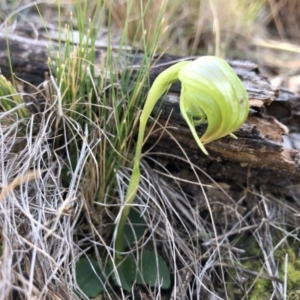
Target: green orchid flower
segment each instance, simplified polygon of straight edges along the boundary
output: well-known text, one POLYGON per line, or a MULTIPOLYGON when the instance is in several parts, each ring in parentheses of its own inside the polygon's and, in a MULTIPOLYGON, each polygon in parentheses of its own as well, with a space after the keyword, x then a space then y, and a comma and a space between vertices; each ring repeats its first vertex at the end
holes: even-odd
POLYGON ((232 132, 236 130, 244 123, 247 118, 249 110, 249 102, 247 93, 243 85, 238 77, 226 61, 220 58, 212 56, 204 56, 192 61, 186 61, 177 63, 161 73, 154 82, 148 94, 140 119, 140 124, 134 160, 134 165, 121 216, 117 227, 115 243, 115 250, 120 254, 123 250, 123 234, 124 226, 130 210, 130 206, 133 202, 136 194, 140 179, 140 160, 146 125, 152 111, 159 98, 165 93, 173 82, 180 80, 182 85, 180 100, 180 110, 183 117, 186 121, 196 142, 201 150, 208 155, 204 145, 215 140, 230 134, 234 137, 232 132), (207 128, 204 134, 199 139, 195 126, 207 122, 207 128))
POLYGON ((180 107, 181 113, 187 123, 196 142, 204 153, 208 154, 203 145, 227 135, 238 129, 245 121, 248 115, 249 109, 249 102, 247 93, 243 85, 231 67, 221 58, 210 56, 204 56, 182 67, 178 73, 178 79, 182 82, 182 87, 180 99, 180 107), (207 121, 208 125, 204 135, 199 139, 195 126, 207 121))

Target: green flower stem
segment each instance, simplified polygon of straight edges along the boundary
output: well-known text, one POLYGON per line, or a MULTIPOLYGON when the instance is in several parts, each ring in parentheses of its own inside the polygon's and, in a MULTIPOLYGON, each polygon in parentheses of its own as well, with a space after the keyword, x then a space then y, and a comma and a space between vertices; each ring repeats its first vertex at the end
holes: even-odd
POLYGON ((123 242, 124 226, 130 211, 131 205, 135 198, 137 191, 140 179, 140 161, 146 126, 148 120, 155 105, 159 99, 167 90, 170 84, 178 80, 178 71, 184 66, 190 63, 190 61, 183 61, 185 62, 180 62, 172 66, 163 72, 157 77, 152 86, 148 94, 140 119, 139 129, 135 155, 134 160, 134 164, 132 173, 128 189, 126 195, 123 209, 120 220, 117 226, 117 233, 115 243, 115 249, 117 252, 117 256, 120 256, 120 252, 124 250, 123 242))
POLYGON ((204 145, 229 134, 234 137, 232 133, 236 130, 244 123, 247 118, 249 110, 249 101, 247 93, 242 83, 230 66, 221 58, 209 56, 199 58, 192 62, 186 61, 177 63, 161 73, 154 82, 150 90, 140 117, 140 124, 133 169, 120 220, 117 226, 117 230, 115 242, 116 257, 121 259, 121 253, 124 249, 123 240, 124 226, 129 214, 131 205, 136 195, 140 179, 140 165, 141 153, 144 140, 144 136, 147 122, 155 105, 164 92, 166 92, 172 82, 180 80, 182 84, 179 104, 182 116, 186 121, 197 144, 204 154, 208 155, 204 145), (202 123, 208 123, 208 127, 200 139, 195 127, 202 123))

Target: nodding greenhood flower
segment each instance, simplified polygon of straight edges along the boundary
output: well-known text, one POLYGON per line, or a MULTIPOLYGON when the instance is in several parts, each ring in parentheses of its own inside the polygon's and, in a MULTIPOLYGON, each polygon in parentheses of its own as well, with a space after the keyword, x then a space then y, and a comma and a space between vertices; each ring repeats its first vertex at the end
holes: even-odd
POLYGON ((224 60, 217 57, 210 56, 206 56, 189 63, 182 67, 178 72, 178 79, 182 82, 182 87, 180 99, 180 110, 201 150, 206 154, 208 154, 203 145, 232 133, 240 127, 245 121, 248 115, 249 109, 249 102, 247 93, 242 83, 230 66, 224 60), (204 122, 208 123, 206 130, 200 140, 196 131, 195 126, 204 122))
POLYGON ((161 73, 154 82, 148 94, 140 119, 140 124, 135 156, 134 161, 134 166, 126 196, 124 206, 118 226, 115 248, 118 252, 123 250, 123 231, 124 225, 130 210, 130 204, 134 201, 140 178, 140 171, 139 167, 144 136, 147 121, 154 107, 158 100, 167 90, 171 83, 180 80, 182 85, 180 100, 180 108, 182 116, 186 121, 197 144, 204 153, 208 154, 204 146, 206 144, 229 134, 233 136, 232 132, 238 129, 244 122, 248 116, 249 108, 249 102, 246 90, 240 80, 230 66, 223 59, 212 56, 205 56, 192 61, 186 61, 177 63, 161 73), (195 126, 207 122, 207 129, 201 138, 199 138, 195 126))

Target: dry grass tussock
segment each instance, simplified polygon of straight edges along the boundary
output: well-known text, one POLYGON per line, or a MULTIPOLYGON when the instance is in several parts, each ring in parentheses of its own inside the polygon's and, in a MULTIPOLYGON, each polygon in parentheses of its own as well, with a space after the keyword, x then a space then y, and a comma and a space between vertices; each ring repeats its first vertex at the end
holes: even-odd
MULTIPOLYGON (((188 157, 180 160, 194 170, 194 180, 177 177, 149 153, 142 163, 143 177, 134 206, 146 220, 147 232, 138 245, 130 250, 133 254, 146 245, 163 255, 169 265, 174 282, 172 290, 167 293, 158 287, 134 292, 164 299, 232 299, 248 299, 248 295, 264 295, 281 299, 287 294, 287 282, 284 277, 298 260, 294 247, 298 242, 299 221, 297 216, 300 206, 264 193, 242 188, 239 193, 218 184, 189 162, 188 157), (281 250, 288 256, 283 262, 281 250), (258 289, 263 284, 267 292, 258 289), (186 193, 187 185, 190 193, 186 193)), ((92 152, 93 144, 87 144, 87 129, 82 135, 80 153, 76 170, 70 170, 72 179, 68 185, 62 182, 64 168, 68 159, 60 149, 53 149, 53 135, 49 128, 55 110, 42 120, 37 129, 33 117, 26 122, 17 119, 15 114, 1 114, 1 121, 7 125, 1 126, 1 178, 2 188, 0 210, 2 229, 2 246, 0 292, 0 299, 76 299, 73 291, 77 289, 75 273, 75 263, 80 256, 94 252, 102 267, 111 262, 114 254, 111 239, 117 209, 125 194, 130 172, 122 167, 116 174, 115 199, 107 204, 98 202, 95 208, 85 196, 93 187, 86 184, 85 165, 92 152)), ((106 299, 117 299, 126 297, 106 282, 106 299)), ((293 278, 290 287, 299 279, 293 278)), ((296 268, 294 276, 300 272, 296 268)))
POLYGON ((62 186, 61 175, 63 164, 62 158, 56 156, 49 142, 49 124, 43 123, 37 132, 32 132, 35 126, 32 119, 27 122, 18 119, 14 113, 5 116, 1 112, 1 124, 8 117, 12 118, 10 123, 1 127, 1 177, 0 181, 2 186, 1 201, 2 256, 1 261, 0 299, 17 299, 18 295, 24 299, 32 299, 36 297, 54 299, 57 293, 64 300, 64 293, 69 293, 67 286, 75 280, 75 274, 71 270, 70 262, 78 257, 78 247, 74 239, 74 228, 83 202, 79 193, 70 186, 66 188, 62 186))

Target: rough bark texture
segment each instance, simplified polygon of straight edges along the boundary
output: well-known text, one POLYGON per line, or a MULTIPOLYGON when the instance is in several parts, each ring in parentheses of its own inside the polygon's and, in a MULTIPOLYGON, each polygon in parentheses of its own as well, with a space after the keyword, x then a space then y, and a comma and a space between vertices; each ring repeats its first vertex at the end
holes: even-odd
MULTIPOLYGON (((288 194, 291 187, 297 185, 300 181, 300 151, 284 148, 282 144, 282 136, 289 132, 300 132, 300 99, 288 91, 284 90, 274 90, 266 78, 260 74, 258 67, 254 63, 246 61, 228 61, 244 84, 250 98, 251 110, 247 122, 236 132, 237 140, 226 137, 207 145, 210 156, 205 156, 200 152, 180 114, 178 103, 180 88, 180 84, 174 84, 167 95, 161 101, 158 106, 161 111, 159 123, 163 125, 172 113, 168 126, 167 132, 160 138, 161 130, 151 135, 146 145, 165 160, 165 166, 170 161, 180 165, 180 160, 171 157, 170 155, 182 157, 182 152, 175 142, 177 140, 192 162, 205 171, 216 180, 227 181, 233 181, 244 186, 249 184, 264 185, 270 188, 275 187, 283 190, 288 194), (161 141, 156 143, 159 136, 161 141)), ((36 85, 41 83, 44 79, 44 74, 49 71, 47 63, 48 55, 54 59, 60 46, 53 44, 49 50, 46 46, 47 36, 41 31, 38 40, 31 35, 32 31, 22 28, 8 34, 8 40, 4 33, 0 33, 0 66, 2 74, 10 78, 9 55, 11 59, 12 69, 17 77, 36 85), (9 54, 7 48, 7 41, 9 45, 9 54)), ((180 60, 193 59, 194 57, 183 58, 167 55, 154 57, 152 70, 150 76, 151 82, 164 69, 180 60)), ((136 70, 142 57, 142 52, 125 49, 123 62, 127 62, 127 68, 136 70)), ((96 56, 99 63, 105 55, 106 47, 99 43, 95 50, 96 56)), ((203 134, 204 128, 199 126, 199 135, 203 134)), ((121 62, 119 68, 123 67, 121 62)))

